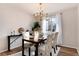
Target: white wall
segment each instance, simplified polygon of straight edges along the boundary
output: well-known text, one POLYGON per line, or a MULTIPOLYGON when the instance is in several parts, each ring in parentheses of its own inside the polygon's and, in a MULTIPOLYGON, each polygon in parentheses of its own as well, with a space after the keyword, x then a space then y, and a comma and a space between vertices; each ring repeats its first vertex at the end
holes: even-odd
POLYGON ((78 22, 77 20, 78 26, 78 34, 77 32, 78 36, 77 35, 78 38, 78 48, 77 46, 78 53, 79 55, 79 4, 78 6, 78 22))
MULTIPOLYGON (((7 50, 8 46, 8 43, 7 36, 11 34, 9 33, 14 30, 16 31, 16 35, 17 33, 17 29, 20 27, 24 27, 26 29, 30 29, 30 27, 33 21, 31 20, 33 20, 31 16, 21 9, 20 10, 18 6, 17 9, 15 5, 7 4, 0 4, 0 52, 5 51, 3 50, 7 50)), ((21 45, 21 38, 17 40, 12 46, 13 48, 15 46, 16 47, 21 45)))
POLYGON ((78 44, 77 35, 77 31, 78 33, 77 28, 77 7, 73 7, 75 8, 71 8, 66 10, 62 12, 62 21, 63 25, 62 23, 63 29, 63 35, 64 37, 63 42, 63 46, 65 46, 73 48, 77 48, 77 42, 78 44))

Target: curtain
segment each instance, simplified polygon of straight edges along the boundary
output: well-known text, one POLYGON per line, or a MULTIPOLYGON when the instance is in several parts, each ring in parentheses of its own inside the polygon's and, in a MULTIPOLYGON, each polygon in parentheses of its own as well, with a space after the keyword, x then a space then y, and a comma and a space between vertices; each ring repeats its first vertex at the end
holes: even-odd
POLYGON ((58 45, 62 45, 63 39, 62 26, 62 15, 63 14, 59 13, 57 14, 56 15, 56 19, 58 24, 57 25, 57 30, 55 31, 59 32, 57 43, 58 45))

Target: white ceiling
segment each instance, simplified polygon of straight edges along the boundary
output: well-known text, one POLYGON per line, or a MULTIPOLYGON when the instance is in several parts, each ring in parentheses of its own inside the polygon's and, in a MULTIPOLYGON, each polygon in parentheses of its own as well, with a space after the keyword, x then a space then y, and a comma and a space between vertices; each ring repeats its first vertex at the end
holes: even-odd
MULTIPOLYGON (((54 12, 55 12, 69 8, 73 7, 77 5, 77 3, 44 3, 43 5, 44 11, 50 14, 54 12)), ((35 3, 27 3, 25 4, 19 4, 20 8, 21 8, 27 11, 32 14, 36 12, 37 10, 38 12, 38 4, 37 3, 33 4, 35 3)))
MULTIPOLYGON (((43 5, 44 11, 50 14, 52 14, 54 12, 60 11, 65 9, 73 7, 79 4, 75 3, 43 3, 43 5)), ((36 13, 34 12, 38 11, 38 6, 39 8, 38 3, 19 3, 17 4, 0 4, 0 7, 2 5, 6 5, 4 6, 9 5, 7 6, 11 5, 9 6, 15 6, 19 8, 19 11, 20 9, 23 10, 28 13, 31 14, 36 13)))

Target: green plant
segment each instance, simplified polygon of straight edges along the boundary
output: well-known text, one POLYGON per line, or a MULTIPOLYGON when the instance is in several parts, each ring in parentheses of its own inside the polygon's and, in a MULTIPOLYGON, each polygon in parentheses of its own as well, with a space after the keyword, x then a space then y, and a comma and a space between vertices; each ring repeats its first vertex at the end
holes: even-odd
POLYGON ((39 30, 40 27, 39 22, 34 22, 32 29, 32 31, 37 30, 39 30))

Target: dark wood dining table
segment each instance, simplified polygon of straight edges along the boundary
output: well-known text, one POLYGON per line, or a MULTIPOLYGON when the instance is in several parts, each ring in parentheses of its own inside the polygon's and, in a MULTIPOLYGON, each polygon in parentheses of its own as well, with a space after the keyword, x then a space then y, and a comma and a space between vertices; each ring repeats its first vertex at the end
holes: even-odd
MULTIPOLYGON (((33 39, 35 38, 30 38, 31 40, 22 39, 22 56, 24 56, 24 41, 29 42, 34 44, 35 48, 35 56, 38 56, 38 50, 39 44, 43 43, 46 39, 40 38, 39 37, 38 41, 34 41, 33 39)), ((29 48, 29 57, 30 55, 30 46, 29 48)))

